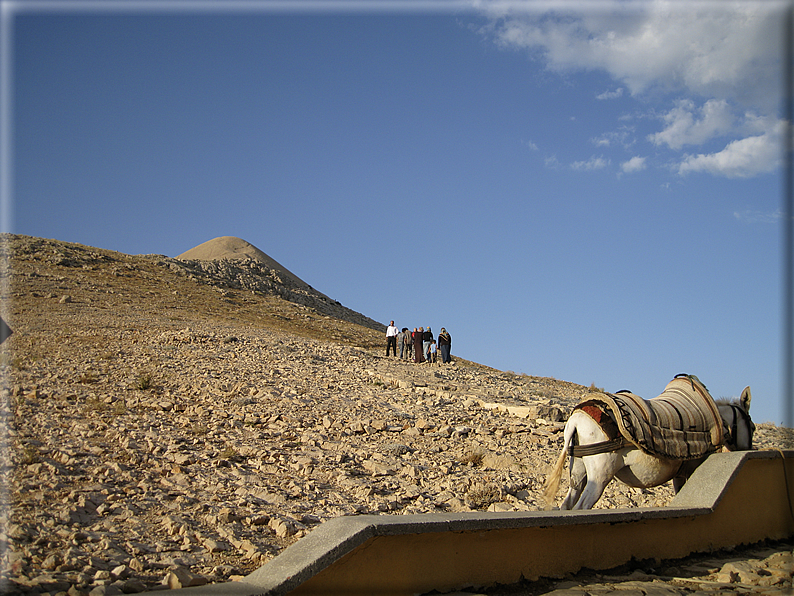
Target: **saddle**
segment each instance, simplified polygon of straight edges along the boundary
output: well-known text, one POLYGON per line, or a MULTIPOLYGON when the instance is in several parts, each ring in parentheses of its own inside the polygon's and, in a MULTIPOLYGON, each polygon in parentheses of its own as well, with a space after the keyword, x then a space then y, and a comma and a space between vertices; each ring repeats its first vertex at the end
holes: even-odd
MULTIPOLYGON (((603 451, 585 452, 577 448, 577 456, 612 450, 632 445, 648 454, 669 459, 687 460, 700 458, 718 450, 724 443, 723 422, 716 404, 706 388, 694 375, 677 375, 667 386, 662 394, 650 400, 646 400, 627 391, 604 393, 575 407, 592 417, 606 433, 610 440, 603 444, 603 451)), ((602 444, 581 447, 595 447, 602 444)))

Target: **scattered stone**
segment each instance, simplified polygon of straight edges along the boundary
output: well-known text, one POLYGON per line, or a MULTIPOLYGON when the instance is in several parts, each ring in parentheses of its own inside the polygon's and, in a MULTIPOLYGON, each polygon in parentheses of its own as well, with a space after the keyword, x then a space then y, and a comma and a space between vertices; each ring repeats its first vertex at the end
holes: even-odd
MULTIPOLYGON (((554 379, 516 375, 458 361, 452 366, 421 366, 382 356, 382 326, 304 288, 268 276, 271 270, 256 262, 181 261, 160 256, 132 256, 43 239, 12 236, 4 249, 12 277, 9 319, 16 332, 4 343, 14 354, 5 360, 9 383, 2 388, 11 449, 0 452, 0 469, 7 470, 13 522, 5 525, 8 548, 0 552, 5 577, 23 592, 118 594, 246 576, 325 519, 361 513, 405 514, 485 510, 537 510, 545 470, 557 456, 564 417, 589 392, 587 387, 554 379), (42 308, 40 296, 65 297, 80 308, 42 308), (469 453, 480 453, 479 459, 463 462, 469 453)), ((669 485, 639 492, 611 482, 599 507, 663 506, 674 496, 669 485)), ((757 569, 745 577, 761 586, 790 585, 791 552, 760 557, 757 569)), ((785 448, 792 441, 789 430, 759 423, 755 437, 760 448, 785 448)), ((741 569, 724 570, 741 582, 741 569)))
POLYGON ((166 574, 163 580, 163 585, 167 585, 170 589, 176 589, 199 586, 208 584, 208 579, 200 575, 194 574, 184 567, 177 566, 166 574))

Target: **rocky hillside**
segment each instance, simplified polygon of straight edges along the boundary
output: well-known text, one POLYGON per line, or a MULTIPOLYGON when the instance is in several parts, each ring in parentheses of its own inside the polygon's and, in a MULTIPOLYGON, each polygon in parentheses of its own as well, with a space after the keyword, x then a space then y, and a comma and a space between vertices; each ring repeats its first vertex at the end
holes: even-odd
POLYGON ((316 290, 260 250, 239 238, 229 237, 220 237, 204 243, 179 255, 176 259, 158 256, 158 263, 167 265, 172 270, 195 281, 217 287, 249 291, 253 294, 276 296, 293 303, 305 306, 321 314, 376 330, 385 332, 385 325, 345 307, 316 290))
MULTIPOLYGON (((5 550, 1 561, 4 589, 19 593, 115 594, 220 581, 252 571, 327 518, 360 513, 403 514, 450 511, 538 509, 544 474, 558 452, 563 418, 590 389, 570 382, 502 372, 457 359, 452 365, 418 365, 383 356, 383 328, 361 315, 306 299, 251 263, 228 262, 217 266, 153 256, 133 256, 40 238, 9 236, 4 239, 3 300, 12 299, 4 315, 15 333, 2 345, 3 412, 10 449, 3 452, 5 550)), ((613 482, 598 507, 665 505, 673 495, 669 487, 638 491, 613 482)), ((762 424, 757 435, 761 448, 791 445, 790 431, 762 424)))

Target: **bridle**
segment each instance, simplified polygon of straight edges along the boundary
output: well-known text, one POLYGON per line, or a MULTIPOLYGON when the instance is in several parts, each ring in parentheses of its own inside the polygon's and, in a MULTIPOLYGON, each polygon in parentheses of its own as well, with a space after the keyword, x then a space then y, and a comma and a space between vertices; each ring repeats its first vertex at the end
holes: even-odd
POLYGON ((755 425, 752 421, 748 413, 740 406, 736 404, 730 403, 728 404, 720 404, 731 408, 732 416, 730 427, 726 429, 727 433, 725 440, 725 445, 730 451, 738 450, 738 425, 740 417, 744 422, 748 429, 750 441, 750 448, 752 448, 752 440, 755 429, 755 425))

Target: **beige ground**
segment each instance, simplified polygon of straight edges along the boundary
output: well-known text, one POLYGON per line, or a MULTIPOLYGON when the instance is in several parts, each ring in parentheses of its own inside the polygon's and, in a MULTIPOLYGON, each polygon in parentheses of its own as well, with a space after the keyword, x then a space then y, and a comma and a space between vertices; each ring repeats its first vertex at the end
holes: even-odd
MULTIPOLYGON (((506 373, 457 359, 452 366, 418 365, 383 356, 383 326, 350 312, 310 288, 289 294, 298 304, 264 293, 235 267, 221 268, 218 279, 161 256, 132 256, 36 238, 12 237, 2 246, 13 254, 4 299, 12 298, 5 315, 15 333, 2 347, 7 438, 12 448, 2 463, 8 550, 2 555, 5 586, 21 592, 134 592, 166 582, 172 586, 223 580, 252 571, 327 518, 358 513, 401 514, 479 509, 532 510, 540 507, 539 493, 548 467, 557 454, 563 417, 590 389, 572 382, 506 373), (522 406, 527 417, 517 417, 483 404, 522 406)), ((663 506, 673 496, 669 486, 640 491, 612 482, 598 507, 663 506)), ((791 431, 761 424, 757 437, 760 448, 791 446, 791 431)))

